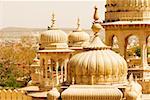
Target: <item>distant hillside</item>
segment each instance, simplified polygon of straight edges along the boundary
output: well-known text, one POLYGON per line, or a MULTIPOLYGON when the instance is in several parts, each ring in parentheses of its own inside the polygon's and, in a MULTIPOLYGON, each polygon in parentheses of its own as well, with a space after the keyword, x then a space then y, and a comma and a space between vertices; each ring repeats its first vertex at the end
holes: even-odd
POLYGON ((17 27, 8 27, 0 29, 0 32, 24 32, 24 31, 28 32, 39 31, 43 31, 47 29, 39 28, 31 28, 17 27))
MULTIPOLYGON (((7 39, 13 38, 11 39, 19 38, 23 36, 29 36, 30 35, 39 36, 42 31, 46 31, 48 29, 44 28, 33 28, 19 27, 8 27, 0 29, 0 36, 1 40, 3 38, 9 38, 7 39)), ((74 30, 76 29, 74 28, 58 28, 60 29, 67 33, 68 34, 74 30)), ((92 31, 91 29, 82 29, 89 34, 91 35, 89 36, 91 36, 93 32, 92 31)), ((103 39, 104 39, 105 33, 104 31, 100 33, 100 38, 103 39)))

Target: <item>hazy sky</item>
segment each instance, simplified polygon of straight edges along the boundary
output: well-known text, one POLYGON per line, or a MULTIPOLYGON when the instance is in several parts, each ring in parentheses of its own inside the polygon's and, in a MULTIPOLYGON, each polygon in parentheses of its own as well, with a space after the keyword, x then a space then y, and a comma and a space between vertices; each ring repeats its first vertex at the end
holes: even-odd
POLYGON ((99 14, 102 20, 104 20, 104 15, 105 9, 104 4, 105 6, 105 0, 100 0, 98 1, 55 1, 0 1, 0 26, 3 27, 13 26, 26 27, 36 27, 47 28, 47 24, 48 26, 51 22, 51 16, 52 12, 54 12, 56 16, 57 21, 56 22, 58 27, 62 28, 67 27, 72 28, 76 27, 76 21, 78 17, 80 18, 81 22, 81 26, 84 28, 90 28, 91 26, 94 9, 94 6, 97 5, 99 9, 99 14))

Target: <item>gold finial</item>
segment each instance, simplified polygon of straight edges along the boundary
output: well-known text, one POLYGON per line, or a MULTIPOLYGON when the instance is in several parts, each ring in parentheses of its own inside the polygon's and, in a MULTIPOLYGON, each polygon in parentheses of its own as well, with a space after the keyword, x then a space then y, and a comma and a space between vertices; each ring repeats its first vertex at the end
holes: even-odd
POLYGON ((73 31, 75 32, 79 32, 83 30, 80 28, 80 20, 78 16, 77 22, 77 26, 76 30, 73 31))
POLYGON ((77 29, 79 29, 80 25, 80 20, 78 16, 77 23, 77 29))
POLYGON ((98 13, 98 8, 99 7, 95 6, 95 10, 94 15, 93 17, 96 22, 99 18, 98 13))
POLYGON ((52 29, 57 27, 56 26, 55 22, 56 20, 54 12, 52 15, 52 20, 51 18, 52 24, 50 28, 52 29))
POLYGON ((77 23, 77 31, 82 31, 82 29, 80 27, 80 18, 78 16, 77 23))

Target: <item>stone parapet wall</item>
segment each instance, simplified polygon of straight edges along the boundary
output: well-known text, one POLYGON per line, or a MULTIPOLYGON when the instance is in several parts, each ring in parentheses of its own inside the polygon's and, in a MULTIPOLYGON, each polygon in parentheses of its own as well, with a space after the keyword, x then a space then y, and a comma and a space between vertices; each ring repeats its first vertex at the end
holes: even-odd
POLYGON ((14 90, 8 90, 2 89, 4 90, 0 90, 0 100, 32 100, 32 97, 31 97, 27 95, 26 95, 24 91, 14 90))

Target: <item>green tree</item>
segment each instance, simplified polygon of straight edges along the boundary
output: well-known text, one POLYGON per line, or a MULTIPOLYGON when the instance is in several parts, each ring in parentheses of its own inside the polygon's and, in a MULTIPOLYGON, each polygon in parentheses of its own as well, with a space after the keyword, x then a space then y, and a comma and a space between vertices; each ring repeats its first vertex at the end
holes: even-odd
POLYGON ((32 62, 33 58, 34 58, 36 53, 36 49, 34 45, 35 45, 36 41, 33 41, 31 37, 25 37, 24 39, 23 37, 20 43, 7 43, 0 46, 0 78, 0 86, 9 87, 19 87, 25 84, 21 84, 16 80, 19 79, 23 79, 23 81, 28 82, 29 77, 30 76, 30 72, 29 67, 32 62), (28 79, 26 79, 27 77, 28 79))
POLYGON ((135 52, 138 57, 141 57, 141 51, 140 47, 135 47, 135 52))

